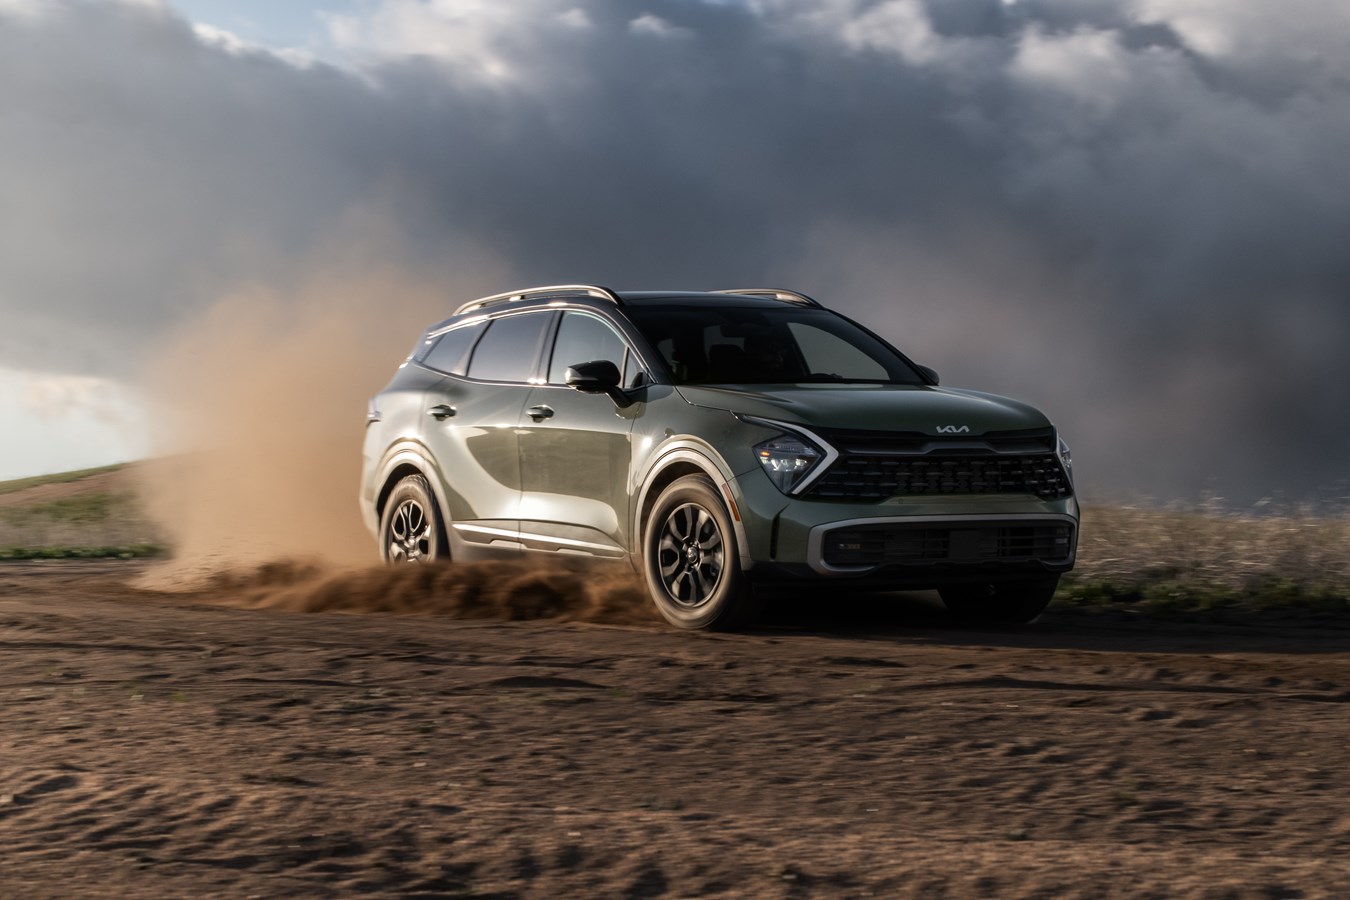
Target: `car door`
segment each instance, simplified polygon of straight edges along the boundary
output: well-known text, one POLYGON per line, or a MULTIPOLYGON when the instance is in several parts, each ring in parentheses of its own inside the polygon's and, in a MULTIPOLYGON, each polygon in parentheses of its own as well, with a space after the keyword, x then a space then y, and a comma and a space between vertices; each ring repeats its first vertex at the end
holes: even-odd
POLYGON ((447 351, 438 358, 439 343, 426 355, 425 365, 441 364, 448 370, 443 379, 426 393, 423 441, 436 459, 448 506, 447 517, 454 548, 470 555, 477 549, 518 549, 519 512, 521 493, 518 424, 536 372, 539 353, 554 311, 528 311, 502 316, 462 328, 480 328, 481 333, 465 338, 452 329, 438 340, 447 343, 447 351), (473 344, 460 351, 451 342, 473 344))
POLYGON ((624 373, 625 384, 635 384, 641 377, 637 361, 618 332, 600 316, 577 310, 564 311, 555 332, 544 382, 531 390, 519 430, 522 486, 521 517, 522 540, 529 549, 618 557, 627 552, 630 511, 631 431, 646 404, 639 402, 621 408, 608 395, 582 393, 565 385, 566 367, 583 362, 610 360, 624 373))

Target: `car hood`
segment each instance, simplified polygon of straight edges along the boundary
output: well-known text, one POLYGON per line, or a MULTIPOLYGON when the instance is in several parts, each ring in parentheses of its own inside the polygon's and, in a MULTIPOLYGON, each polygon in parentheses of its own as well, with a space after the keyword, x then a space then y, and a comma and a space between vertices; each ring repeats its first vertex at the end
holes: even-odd
POLYGON ((798 424, 811 428, 920 432, 926 434, 954 433, 978 435, 990 432, 1050 427, 1050 422, 1042 413, 1025 403, 977 391, 920 385, 810 385, 678 386, 679 393, 693 405, 798 424))

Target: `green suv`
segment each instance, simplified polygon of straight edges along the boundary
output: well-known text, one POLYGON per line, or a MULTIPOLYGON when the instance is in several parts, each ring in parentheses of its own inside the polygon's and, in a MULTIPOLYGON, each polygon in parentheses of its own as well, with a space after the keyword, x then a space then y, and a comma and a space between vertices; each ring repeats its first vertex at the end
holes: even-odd
POLYGON ((985 393, 939 387, 936 372, 914 363, 871 331, 794 291, 757 289, 705 292, 618 292, 589 284, 522 290, 472 301, 426 331, 387 387, 370 403, 360 503, 384 559, 392 563, 561 554, 631 561, 666 620, 686 628, 728 628, 750 621, 774 586, 814 584, 835 589, 935 589, 956 615, 1008 622, 1030 622, 1047 607, 1059 579, 1074 563, 1079 518, 1068 448, 1045 415, 1028 405, 985 393))

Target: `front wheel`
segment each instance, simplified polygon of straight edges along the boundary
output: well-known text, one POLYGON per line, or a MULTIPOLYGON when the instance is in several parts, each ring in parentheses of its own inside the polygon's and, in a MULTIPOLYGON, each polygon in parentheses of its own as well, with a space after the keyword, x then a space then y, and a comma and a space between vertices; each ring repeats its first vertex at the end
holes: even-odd
POLYGON ((980 584, 953 585, 938 590, 945 607, 955 615, 963 619, 1016 624, 1027 624, 1036 620, 1051 602, 1059 581, 1059 574, 1031 579, 980 584))
POLYGON ((386 501, 380 524, 380 544, 382 560, 390 564, 413 564, 426 563, 449 557, 448 546, 441 518, 428 482, 422 475, 409 475, 397 482, 386 501))
POLYGON ((661 493, 646 521, 643 533, 643 572, 648 590, 661 614, 674 625, 690 629, 729 629, 749 623, 757 611, 754 596, 741 570, 735 532, 728 512, 710 479, 695 475, 678 478, 661 493))

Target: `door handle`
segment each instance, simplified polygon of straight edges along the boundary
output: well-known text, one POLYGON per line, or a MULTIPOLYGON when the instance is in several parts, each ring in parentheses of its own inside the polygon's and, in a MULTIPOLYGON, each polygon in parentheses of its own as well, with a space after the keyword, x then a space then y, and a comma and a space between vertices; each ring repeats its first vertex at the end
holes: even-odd
POLYGON ((440 421, 455 415, 457 411, 454 407, 444 404, 439 404, 428 409, 427 414, 440 421))
POLYGON ((538 422, 553 416, 554 412, 551 408, 545 405, 540 405, 529 408, 526 412, 534 421, 538 422))

